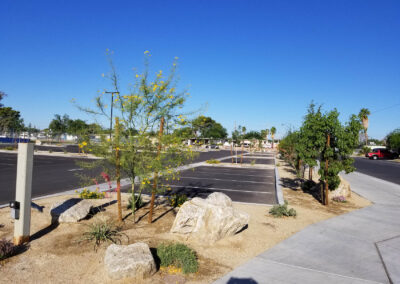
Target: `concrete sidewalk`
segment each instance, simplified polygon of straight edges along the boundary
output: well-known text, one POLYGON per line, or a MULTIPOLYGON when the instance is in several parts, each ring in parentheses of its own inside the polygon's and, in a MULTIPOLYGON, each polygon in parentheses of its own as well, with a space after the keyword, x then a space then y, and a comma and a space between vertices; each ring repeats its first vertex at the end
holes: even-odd
POLYGON ((338 283, 400 283, 400 185, 388 182, 358 173, 353 173, 345 176, 354 191, 373 202, 371 206, 311 225, 296 234, 237 268, 214 283, 338 283))

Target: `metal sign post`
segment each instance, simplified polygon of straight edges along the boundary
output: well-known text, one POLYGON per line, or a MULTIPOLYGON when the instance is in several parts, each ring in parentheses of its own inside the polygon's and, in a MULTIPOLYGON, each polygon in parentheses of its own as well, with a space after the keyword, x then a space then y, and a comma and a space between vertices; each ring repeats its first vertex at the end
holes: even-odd
POLYGON ((17 174, 16 187, 16 200, 9 203, 12 210, 12 215, 15 219, 14 226, 14 236, 13 241, 15 245, 19 245, 28 241, 29 243, 31 214, 31 197, 32 181, 33 159, 34 145, 31 143, 19 143, 18 146, 17 174))

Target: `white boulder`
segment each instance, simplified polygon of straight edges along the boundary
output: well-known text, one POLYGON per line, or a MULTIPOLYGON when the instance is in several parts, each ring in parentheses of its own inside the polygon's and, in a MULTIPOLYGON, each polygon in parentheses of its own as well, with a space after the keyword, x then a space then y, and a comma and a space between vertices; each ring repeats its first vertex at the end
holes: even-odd
POLYGON ((235 234, 244 228, 249 223, 249 215, 233 208, 231 199, 225 194, 216 192, 209 195, 206 199, 194 198, 191 200, 184 203, 179 210, 171 229, 171 233, 174 233, 186 235, 191 238, 203 241, 215 242, 221 239, 235 234))
POLYGON ((129 277, 137 279, 143 279, 153 275, 156 271, 156 265, 148 245, 144 243, 137 243, 129 245, 118 245, 112 244, 107 248, 104 261, 107 273, 110 278, 116 280, 129 277))
POLYGON ((77 222, 85 218, 89 213, 92 207, 92 203, 88 200, 76 198, 72 198, 67 200, 56 203, 52 205, 50 212, 52 218, 52 222, 69 223, 73 222, 77 222))
POLYGON ((337 189, 334 190, 329 193, 331 199, 332 198, 342 196, 346 198, 351 196, 351 190, 350 185, 346 180, 341 177, 340 178, 341 181, 337 189))

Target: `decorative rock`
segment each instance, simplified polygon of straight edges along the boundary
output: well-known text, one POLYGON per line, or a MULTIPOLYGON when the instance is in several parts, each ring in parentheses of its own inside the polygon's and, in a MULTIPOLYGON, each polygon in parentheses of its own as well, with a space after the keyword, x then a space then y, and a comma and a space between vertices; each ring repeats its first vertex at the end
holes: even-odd
POLYGON ((249 216, 247 213, 241 212, 233 208, 231 199, 226 195, 222 193, 211 193, 206 199, 196 198, 186 202, 181 206, 172 226, 171 233, 175 233, 188 235, 188 237, 200 240, 206 242, 214 242, 228 236, 234 235, 245 227, 249 221, 249 216))
POLYGON ((341 181, 339 187, 336 189, 330 192, 330 198, 332 198, 342 196, 346 198, 351 196, 351 191, 350 184, 344 179, 340 177, 341 181))
POLYGON ((88 200, 76 198, 72 198, 70 199, 53 204, 51 208, 50 213, 52 217, 52 222, 69 223, 77 222, 85 218, 89 213, 93 205, 88 200))
POLYGON ((104 261, 105 263, 106 270, 110 278, 117 280, 127 277, 131 277, 137 279, 143 279, 152 275, 156 272, 156 265, 148 245, 144 243, 136 243, 127 246, 123 245, 118 245, 112 244, 107 248, 104 261))

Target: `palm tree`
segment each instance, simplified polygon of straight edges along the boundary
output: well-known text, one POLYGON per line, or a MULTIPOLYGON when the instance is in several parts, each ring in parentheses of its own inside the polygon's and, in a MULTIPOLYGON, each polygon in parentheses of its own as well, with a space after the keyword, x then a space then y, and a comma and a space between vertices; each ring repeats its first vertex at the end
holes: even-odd
POLYGON ((276 132, 276 128, 273 126, 272 128, 271 126, 270 132, 272 140, 272 148, 274 148, 274 136, 276 132))
POLYGON ((368 136, 367 131, 369 124, 369 120, 368 115, 369 117, 370 113, 369 109, 365 108, 362 108, 359 113, 359 115, 358 115, 362 122, 362 125, 364 129, 365 139, 365 143, 367 146, 368 142, 368 136))
POLYGON ((265 130, 265 136, 266 142, 268 145, 268 135, 270 134, 270 130, 268 129, 265 130))

